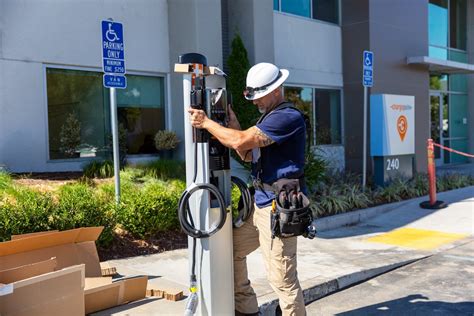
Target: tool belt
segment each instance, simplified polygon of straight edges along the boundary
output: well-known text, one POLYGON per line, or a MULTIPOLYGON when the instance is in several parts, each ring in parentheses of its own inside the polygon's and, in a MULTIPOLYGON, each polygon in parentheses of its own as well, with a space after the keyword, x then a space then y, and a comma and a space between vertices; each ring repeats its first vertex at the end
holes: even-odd
POLYGON ((299 179, 288 179, 284 178, 277 181, 272 185, 275 195, 275 199, 272 204, 271 221, 271 227, 272 239, 276 237, 285 238, 302 235, 305 237, 313 239, 317 231, 312 223, 312 213, 310 209, 310 201, 300 190, 299 179))

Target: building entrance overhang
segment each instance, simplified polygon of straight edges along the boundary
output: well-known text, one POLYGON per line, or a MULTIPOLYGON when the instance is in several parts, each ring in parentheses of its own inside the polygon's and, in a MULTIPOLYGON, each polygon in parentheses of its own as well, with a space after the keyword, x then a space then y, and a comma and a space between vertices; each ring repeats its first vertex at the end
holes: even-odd
POLYGON ((463 63, 454 61, 440 59, 427 56, 415 56, 413 57, 407 57, 407 64, 413 64, 424 65, 428 66, 429 71, 431 72, 447 74, 474 74, 474 64, 463 63))

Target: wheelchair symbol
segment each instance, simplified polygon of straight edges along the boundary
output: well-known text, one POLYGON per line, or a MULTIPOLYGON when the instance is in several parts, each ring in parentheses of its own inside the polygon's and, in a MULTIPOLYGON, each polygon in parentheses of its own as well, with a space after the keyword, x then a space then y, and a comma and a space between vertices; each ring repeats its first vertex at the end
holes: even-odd
POLYGON ((105 34, 106 37, 108 41, 113 42, 119 40, 121 40, 120 39, 112 28, 112 23, 108 23, 108 29, 105 34))

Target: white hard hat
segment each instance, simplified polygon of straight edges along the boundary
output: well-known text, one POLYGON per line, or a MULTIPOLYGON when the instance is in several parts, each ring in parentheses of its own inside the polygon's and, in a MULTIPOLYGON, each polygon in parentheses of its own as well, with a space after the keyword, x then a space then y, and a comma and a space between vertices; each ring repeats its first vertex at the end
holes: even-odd
POLYGON ((251 68, 248 72, 246 79, 246 88, 244 92, 244 95, 247 100, 254 100, 262 97, 268 94, 280 86, 287 78, 289 74, 289 71, 285 69, 280 69, 276 66, 270 63, 258 63, 251 68))

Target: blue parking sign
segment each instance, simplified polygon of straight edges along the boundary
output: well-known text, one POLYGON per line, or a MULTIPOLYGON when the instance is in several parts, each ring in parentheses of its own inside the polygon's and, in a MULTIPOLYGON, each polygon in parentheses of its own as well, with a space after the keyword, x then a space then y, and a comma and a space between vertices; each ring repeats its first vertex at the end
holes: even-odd
POLYGON ((111 88, 115 88, 124 89, 128 86, 127 85, 126 77, 122 75, 104 74, 103 77, 103 83, 104 87, 111 88))
POLYGON ((110 21, 105 20, 101 22, 102 30, 102 45, 103 67, 103 72, 113 74, 125 74, 124 40, 123 39, 123 27, 122 23, 110 21))
POLYGON ((372 87, 373 85, 373 52, 369 51, 364 51, 363 54, 363 85, 366 87, 372 87))

